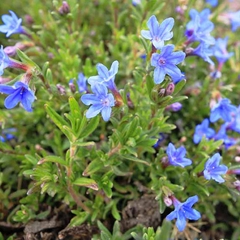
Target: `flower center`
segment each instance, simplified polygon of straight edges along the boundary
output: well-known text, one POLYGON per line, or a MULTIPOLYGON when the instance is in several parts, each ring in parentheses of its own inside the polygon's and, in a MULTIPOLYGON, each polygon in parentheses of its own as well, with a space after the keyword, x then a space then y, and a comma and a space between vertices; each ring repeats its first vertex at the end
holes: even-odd
POLYGON ((159 61, 160 66, 161 65, 165 65, 166 61, 164 58, 160 58, 159 61))
POLYGON ((108 98, 104 98, 106 99, 102 99, 101 102, 103 106, 109 106, 110 103, 108 98))

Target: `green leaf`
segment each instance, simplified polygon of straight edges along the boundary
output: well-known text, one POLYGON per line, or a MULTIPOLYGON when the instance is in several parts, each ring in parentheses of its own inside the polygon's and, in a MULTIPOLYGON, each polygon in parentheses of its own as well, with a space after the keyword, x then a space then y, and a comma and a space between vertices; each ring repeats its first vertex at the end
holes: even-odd
POLYGON ((31 164, 35 166, 38 162, 38 160, 32 156, 28 154, 26 154, 25 157, 31 164))
POLYGON ((35 67, 36 67, 39 72, 40 70, 40 69, 37 64, 30 59, 26 54, 21 51, 22 50, 17 49, 17 54, 19 58, 20 58, 22 62, 30 66, 35 67))
POLYGON ((101 231, 101 236, 102 238, 102 233, 104 233, 103 237, 105 237, 100 239, 102 240, 106 240, 104 239, 109 240, 113 239, 112 238, 111 234, 107 228, 99 221, 97 221, 97 224, 99 228, 101 231))
POLYGON ((182 89, 185 85, 186 84, 186 80, 184 79, 182 80, 175 85, 174 91, 173 95, 177 95, 182 89))
POLYGON ((170 237, 172 230, 171 232, 172 228, 172 223, 170 221, 164 220, 161 227, 161 231, 159 237, 159 239, 163 240, 167 240, 171 238, 170 237))
MULTIPOLYGON (((100 117, 99 116, 99 115, 95 117, 90 120, 87 124, 87 126, 80 126, 83 127, 79 130, 81 131, 79 135, 77 135, 81 138, 83 138, 89 136, 98 126, 100 117)), ((85 116, 82 118, 86 118, 85 116)))
POLYGON ((132 156, 124 156, 124 159, 127 159, 131 161, 140 163, 144 164, 148 166, 150 166, 150 163, 149 163, 144 160, 142 160, 136 157, 132 156))
POLYGON ((91 162, 90 163, 84 171, 82 175, 84 176, 88 176, 98 171, 104 167, 103 162, 98 159, 96 159, 91 162))
POLYGON ((63 166, 67 167, 68 165, 66 161, 60 157, 56 156, 47 156, 43 158, 37 163, 40 164, 41 164, 45 162, 51 162, 58 163, 63 166))
MULTIPOLYGON (((112 207, 111 212, 114 218, 119 221, 121 220, 121 217, 118 211, 116 206, 116 202, 115 201, 112 207)), ((117 222, 115 222, 114 227, 116 223, 117 222)))
POLYGON ((92 179, 88 178, 78 178, 72 183, 75 185, 82 186, 90 188, 94 190, 98 190, 98 186, 96 182, 92 179))
POLYGON ((50 105, 45 104, 45 108, 47 113, 51 119, 59 128, 67 137, 69 140, 69 141, 73 142, 74 138, 72 131, 69 127, 69 124, 53 109, 49 106, 50 105))

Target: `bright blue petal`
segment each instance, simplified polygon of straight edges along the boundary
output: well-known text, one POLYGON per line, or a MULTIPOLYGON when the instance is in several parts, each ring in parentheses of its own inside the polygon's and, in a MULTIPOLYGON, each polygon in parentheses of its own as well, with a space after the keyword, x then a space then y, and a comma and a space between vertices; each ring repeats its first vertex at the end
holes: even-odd
POLYGON ((25 110, 30 112, 32 111, 32 107, 31 106, 33 102, 35 99, 34 93, 30 90, 25 90, 25 92, 23 93, 21 102, 25 110))
POLYGON ((170 44, 165 46, 161 49, 161 53, 160 56, 162 56, 166 58, 167 59, 169 55, 173 52, 175 46, 172 44, 170 44))
POLYGON ((147 23, 147 25, 153 37, 155 36, 159 36, 158 35, 159 24, 155 15, 154 15, 150 17, 147 23))
POLYGON ((108 121, 110 118, 112 109, 110 108, 112 107, 104 107, 101 112, 101 114, 103 118, 104 121, 108 121))
POLYGON ((151 66, 158 67, 159 64, 158 63, 159 57, 160 59, 160 54, 156 53, 153 53, 151 59, 151 66))
POLYGON ((166 74, 164 69, 160 67, 156 67, 154 70, 154 80, 155 84, 160 84, 164 79, 166 74))
POLYGON ((185 217, 190 220, 197 220, 202 217, 201 216, 201 215, 197 210, 188 208, 184 208, 185 211, 184 212, 185 217))
POLYGON ((179 77, 181 74, 181 72, 179 68, 172 64, 168 63, 167 65, 166 63, 165 70, 166 74, 168 74, 171 78, 175 79, 179 77))
POLYGON ((170 40, 173 35, 173 34, 169 32, 171 31, 174 25, 174 19, 172 18, 168 18, 164 20, 161 24, 159 28, 159 29, 158 33, 159 32, 158 36, 162 39, 165 40, 170 40))
POLYGON ((176 65, 182 62, 185 58, 186 54, 184 52, 180 51, 176 52, 174 52, 168 57, 167 58, 168 62, 170 62, 172 64, 176 65))
POLYGON ((95 84, 91 86, 93 93, 95 93, 99 98, 106 97, 107 95, 107 93, 108 91, 106 86, 102 84, 95 84))
POLYGON ((22 97, 20 93, 21 91, 21 89, 20 89, 18 90, 17 90, 13 93, 8 96, 5 100, 4 104, 7 109, 11 109, 15 107, 21 100, 21 96, 22 97))
POLYGON ((93 105, 87 110, 86 115, 87 118, 92 118, 96 116, 96 115, 100 113, 103 107, 101 104, 97 104, 99 105, 93 105))
POLYGON ((4 85, 0 84, 0 92, 3 93, 7 94, 11 94, 17 90, 12 87, 13 86, 4 85))
POLYGON ((114 61, 112 64, 110 69, 111 75, 116 75, 118 71, 119 63, 118 61, 114 61))
POLYGON ((92 85, 96 83, 100 83, 102 80, 98 75, 96 76, 92 76, 88 78, 88 82, 91 86, 92 85))
POLYGON ((166 220, 170 221, 176 218, 177 218, 177 213, 175 209, 174 211, 173 211, 169 214, 166 216, 166 220))
POLYGON ((152 36, 150 32, 151 31, 146 30, 142 30, 141 33, 142 37, 143 37, 149 40, 152 40, 152 36))
POLYGON ((198 197, 196 194, 195 196, 189 197, 184 203, 184 205, 188 205, 186 206, 191 207, 198 201, 198 197))
POLYGON ((107 67, 100 63, 98 63, 96 67, 97 67, 97 69, 99 76, 103 79, 108 79, 109 75, 109 71, 108 71, 107 67))
POLYGON ((85 94, 81 96, 81 100, 85 105, 98 104, 100 103, 100 100, 96 95, 92 94, 85 94))
POLYGON ((176 220, 176 225, 179 231, 183 231, 185 229, 186 225, 186 220, 184 215, 182 211, 180 211, 182 210, 178 211, 177 222, 176 220))

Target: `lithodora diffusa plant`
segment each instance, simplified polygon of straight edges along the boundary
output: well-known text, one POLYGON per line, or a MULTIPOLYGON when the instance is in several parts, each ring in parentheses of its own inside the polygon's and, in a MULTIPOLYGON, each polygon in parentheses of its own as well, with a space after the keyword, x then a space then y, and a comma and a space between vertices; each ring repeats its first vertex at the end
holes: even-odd
POLYGON ((40 239, 48 232, 59 239, 70 236, 72 229, 82 239, 77 229, 84 229, 89 239, 160 239, 181 238, 192 239, 209 234, 209 238, 236 238, 240 233, 234 226, 239 226, 239 196, 240 186, 238 178, 240 174, 238 136, 240 132, 239 87, 239 49, 236 36, 239 29, 239 12, 226 1, 160 1, 75 1, 36 1, 27 3, 23 0, 19 11, 19 2, 1 4, 2 20, 0 27, 0 87, 2 107, 0 115, 2 132, 0 140, 0 198, 1 202, 0 227, 0 239, 6 237, 13 238, 20 235, 16 232, 11 236, 1 227, 7 225, 13 227, 20 223, 24 233, 40 239), (54 225, 63 211, 66 221, 54 225), (32 231, 30 225, 39 221, 41 226, 32 231), (219 213, 219 209, 225 209, 224 216, 219 213))

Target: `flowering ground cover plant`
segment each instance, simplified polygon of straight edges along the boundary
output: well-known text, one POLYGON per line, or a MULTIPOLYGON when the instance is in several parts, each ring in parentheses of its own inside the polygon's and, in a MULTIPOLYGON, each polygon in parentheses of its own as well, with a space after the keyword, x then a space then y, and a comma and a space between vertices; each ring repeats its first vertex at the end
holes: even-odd
POLYGON ((145 0, 133 1, 74 1, 9 1, 3 0, 1 4, 0 41, 0 129, 0 239, 156 239, 239 239, 240 235, 240 183, 239 144, 240 122, 240 84, 239 29, 240 23, 240 4, 233 0, 205 1, 149 1, 145 0))

